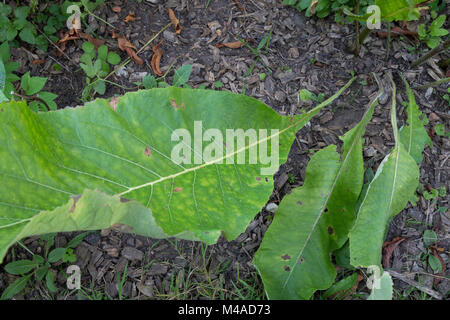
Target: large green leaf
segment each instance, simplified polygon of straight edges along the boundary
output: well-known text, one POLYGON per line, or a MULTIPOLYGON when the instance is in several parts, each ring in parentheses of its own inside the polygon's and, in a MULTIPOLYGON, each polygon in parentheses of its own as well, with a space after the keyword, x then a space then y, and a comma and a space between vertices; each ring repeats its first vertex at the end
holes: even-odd
POLYGON ((266 202, 273 189, 273 172, 263 173, 262 169, 269 166, 259 154, 255 163, 248 163, 248 156, 252 149, 267 142, 268 154, 275 154, 279 148, 279 162, 285 161, 296 132, 326 105, 335 99, 351 84, 352 80, 332 97, 306 114, 284 118, 256 99, 227 92, 175 88, 155 89, 129 93, 115 101, 99 99, 80 107, 38 114, 31 112, 24 102, 12 102, 0 104, 0 178, 0 259, 14 241, 29 235, 50 232, 105 228, 116 223, 128 225, 134 232, 155 237, 181 235, 185 238, 202 240, 213 244, 222 232, 227 238, 234 238, 242 232, 248 223, 266 202), (193 146, 186 140, 176 141, 176 129, 184 129, 183 133, 195 137, 194 121, 202 121, 203 131, 215 128, 226 137, 226 129, 261 130, 267 129, 267 136, 261 135, 254 140, 232 150, 230 145, 225 145, 228 153, 202 160, 202 151, 224 145, 224 141, 204 142, 204 148, 193 146), (198 163, 180 163, 171 159, 172 151, 179 146, 186 148, 185 158, 193 156, 198 163), (226 164, 226 158, 235 159, 245 155, 245 164, 226 164), (137 201, 120 202, 121 198, 133 199, 137 201))
POLYGON ((375 3, 380 8, 381 14, 381 19, 389 21, 404 21, 417 20, 420 16, 419 10, 416 6, 423 2, 427 0, 376 0, 375 3))
POLYGON ((332 145, 316 153, 311 159, 306 169, 305 182, 303 186, 294 190, 283 199, 255 257, 254 262, 263 280, 267 296, 271 299, 308 299, 317 289, 327 289, 334 281, 336 272, 330 258, 331 252, 344 244, 347 239, 347 233, 353 224, 355 216, 354 207, 362 187, 364 171, 362 153, 362 136, 369 121, 381 92, 372 102, 369 108, 358 125, 344 135, 343 139, 342 157, 335 151, 336 146, 332 145))
POLYGON ((352 265, 365 267, 374 266, 380 266, 381 260, 382 246, 390 219, 400 212, 405 206, 414 193, 418 185, 419 173, 419 169, 415 161, 400 141, 399 134, 397 129, 396 108, 396 92, 395 85, 392 81, 393 93, 391 115, 391 119, 395 140, 395 146, 391 152, 384 158, 368 188, 365 196, 359 208, 357 218, 355 224, 349 234, 350 242, 350 257, 352 265))
POLYGON ((415 99, 414 94, 410 88, 408 82, 403 78, 406 88, 408 96, 408 108, 407 106, 408 120, 407 118, 408 125, 403 126, 399 131, 400 139, 406 148, 408 152, 414 159, 419 164, 422 160, 422 153, 424 149, 427 144, 432 148, 432 142, 423 124, 421 117, 427 117, 420 111, 415 99))

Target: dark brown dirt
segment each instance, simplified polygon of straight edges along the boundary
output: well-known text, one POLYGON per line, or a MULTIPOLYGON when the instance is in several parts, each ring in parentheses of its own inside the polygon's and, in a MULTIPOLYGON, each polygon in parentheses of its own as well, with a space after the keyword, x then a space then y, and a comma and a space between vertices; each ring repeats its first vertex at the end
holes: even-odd
MULTIPOLYGON (((146 62, 142 67, 130 62, 126 67, 126 75, 115 75, 108 79, 128 88, 136 87, 130 78, 138 78, 139 72, 153 74, 150 65, 153 44, 162 41, 163 56, 161 62, 163 73, 173 64, 166 78, 167 83, 172 83, 173 70, 184 64, 194 64, 189 86, 214 88, 214 81, 222 81, 224 90, 241 93, 245 83, 245 94, 256 97, 283 115, 299 111, 298 91, 303 88, 330 96, 351 78, 351 71, 361 76, 346 93, 298 133, 288 159, 276 175, 274 192, 268 202, 278 203, 293 188, 303 184, 305 168, 313 151, 330 144, 339 144, 339 137, 360 120, 371 95, 378 90, 370 73, 374 72, 383 78, 386 72, 391 72, 402 96, 398 100, 406 100, 403 83, 395 73, 402 70, 412 86, 431 82, 436 71, 433 65, 425 64, 414 70, 406 71, 409 63, 418 56, 408 52, 408 47, 416 44, 410 39, 393 38, 389 59, 385 59, 386 41, 373 35, 366 42, 359 57, 345 51, 355 33, 350 25, 341 26, 328 19, 307 18, 296 10, 282 6, 279 1, 240 0, 245 12, 240 11, 232 1, 212 0, 206 10, 204 1, 168 1, 164 4, 153 5, 145 0, 141 1, 110 1, 95 11, 96 15, 111 23, 138 48, 142 47, 160 30, 169 23, 166 7, 173 8, 183 28, 181 35, 176 35, 170 27, 139 55, 146 62), (237 41, 237 37, 246 38, 254 48, 272 27, 273 31, 268 53, 261 57, 270 70, 258 62, 249 76, 244 77, 256 58, 248 48, 232 49, 215 47, 216 43, 237 41), (122 19, 132 11, 136 14, 136 22, 126 23, 122 19), (112 12, 112 6, 122 7, 121 13, 112 12), (266 73, 266 79, 260 80, 260 73, 266 73)), ((170 298, 177 299, 260 298, 264 296, 260 279, 252 263, 252 258, 274 215, 263 208, 243 234, 233 241, 222 239, 215 245, 207 247, 198 243, 170 239, 160 241, 110 230, 90 233, 76 250, 77 262, 82 271, 82 286, 91 296, 96 292, 103 292, 112 298, 118 298, 118 278, 127 264, 127 277, 123 290, 124 297, 138 299, 170 298), (251 290, 238 280, 245 280, 251 290)), ((450 219, 447 213, 440 212, 439 207, 448 207, 448 198, 442 196, 433 202, 420 197, 416 207, 410 205, 392 220, 386 241, 400 236, 406 239, 393 251, 392 270, 402 273, 448 298, 450 287, 449 275, 450 219), (426 252, 422 240, 424 229, 436 230, 446 271, 437 277, 419 255, 426 252)), ((434 91, 415 90, 417 102, 430 120, 427 128, 432 135, 433 148, 426 148, 421 166, 421 184, 437 189, 444 186, 449 190, 449 140, 432 133, 437 123, 448 123, 448 104, 441 97, 446 89, 442 86, 434 91)), ((62 107, 79 105, 85 77, 77 64, 81 55, 81 40, 69 43, 66 52, 74 62, 57 56, 50 50, 48 54, 36 52, 47 64, 32 67, 28 58, 17 49, 12 55, 23 61, 23 71, 32 68, 32 74, 50 77, 46 89, 60 95, 56 102, 62 107), (52 61, 50 55, 64 67, 61 74, 49 73, 52 61)), ((389 118, 390 102, 382 98, 367 129, 364 153, 367 165, 375 171, 380 162, 394 144, 389 118)), ((126 54, 120 51, 115 40, 111 38, 111 28, 90 17, 87 22, 97 36, 106 40, 109 47, 126 59, 126 54)), ((59 299, 81 298, 65 289, 64 266, 54 266, 60 290, 53 297, 59 299)), ((50 298, 44 284, 37 284, 25 292, 25 299, 50 298)), ((398 299, 416 297, 408 285, 394 278, 398 299)), ((34 253, 43 250, 38 238, 30 238, 23 241, 34 253)), ((76 233, 62 233, 57 236, 56 246, 64 246, 76 233)), ((127 90, 108 84, 105 97, 124 94, 127 90)), ((4 272, 0 274, 0 291, 15 279, 4 272)), ((14 246, 16 257, 29 258, 29 254, 20 247, 14 246)), ((404 108, 400 108, 401 121, 405 120, 404 108)), ((5 262, 9 262, 13 256, 10 250, 5 262)), ((365 292, 363 280, 358 291, 365 292)))

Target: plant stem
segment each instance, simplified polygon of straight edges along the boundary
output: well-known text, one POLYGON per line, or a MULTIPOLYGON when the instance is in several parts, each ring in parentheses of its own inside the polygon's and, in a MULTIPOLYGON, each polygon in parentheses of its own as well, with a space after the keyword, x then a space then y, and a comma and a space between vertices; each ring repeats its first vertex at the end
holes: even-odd
POLYGON ((38 101, 44 104, 47 109, 47 111, 50 111, 50 108, 46 102, 41 98, 37 96, 31 96, 23 95, 13 92, 10 93, 15 96, 16 96, 25 100, 30 99, 28 100, 33 100, 38 101))
MULTIPOLYGON (((354 23, 355 25, 355 55, 358 56, 359 56, 360 50, 360 45, 361 45, 359 41, 360 31, 360 22, 357 20, 356 19, 354 23)), ((358 15, 359 13, 360 0, 357 0, 355 8, 355 15, 358 15)))
POLYGON ((444 42, 430 51, 426 54, 415 61, 410 65, 410 69, 411 69, 420 65, 425 62, 430 58, 439 53, 450 47, 450 39, 449 39, 444 42))
POLYGON ((443 83, 445 83, 450 82, 450 77, 448 77, 432 82, 428 83, 423 85, 412 87, 412 89, 422 89, 439 85, 443 83))
POLYGON ((391 37, 391 25, 389 21, 387 23, 387 36, 386 53, 386 62, 389 58, 390 49, 391 37))

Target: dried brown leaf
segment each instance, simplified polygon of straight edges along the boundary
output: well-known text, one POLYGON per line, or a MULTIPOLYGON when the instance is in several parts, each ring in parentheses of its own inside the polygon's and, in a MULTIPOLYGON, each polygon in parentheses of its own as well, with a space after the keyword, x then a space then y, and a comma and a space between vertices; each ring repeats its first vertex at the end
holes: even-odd
POLYGON ((174 26, 175 28, 175 32, 176 34, 180 34, 182 30, 182 28, 180 24, 178 19, 177 19, 173 10, 169 8, 168 11, 169 17, 171 22, 174 26))
POLYGON ((152 47, 152 49, 154 53, 151 60, 151 65, 152 69, 156 75, 161 76, 163 75, 163 73, 160 69, 160 63, 163 53, 162 49, 160 48, 161 42, 156 45, 152 47))
POLYGON ((383 267, 386 268, 390 268, 390 259, 392 255, 393 252, 398 245, 406 239, 401 237, 396 237, 391 241, 387 241, 383 244, 382 249, 383 247, 383 267))
POLYGON ((234 41, 236 42, 220 43, 216 44, 216 46, 217 48, 226 47, 233 49, 235 49, 243 47, 245 44, 243 42, 239 41, 234 41))
POLYGON ((135 20, 135 14, 132 10, 131 13, 130 11, 128 15, 124 20, 124 22, 128 22, 127 23, 131 21, 132 22, 136 21, 135 20))

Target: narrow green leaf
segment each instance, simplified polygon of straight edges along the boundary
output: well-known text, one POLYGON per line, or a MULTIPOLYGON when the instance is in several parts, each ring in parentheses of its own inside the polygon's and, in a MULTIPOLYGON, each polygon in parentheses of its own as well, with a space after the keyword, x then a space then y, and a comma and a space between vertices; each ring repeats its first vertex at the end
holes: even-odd
POLYGON ((22 291, 25 287, 31 275, 27 275, 22 277, 18 279, 13 283, 5 289, 5 290, 0 298, 0 300, 6 300, 11 298, 15 295, 22 291))
POLYGON ((53 293, 57 292, 58 290, 54 283, 54 275, 53 271, 49 269, 46 274, 46 285, 50 292, 53 293))
POLYGON ((48 258, 48 262, 50 263, 54 263, 60 260, 64 254, 66 250, 66 248, 56 248, 49 252, 48 258))
POLYGON ((349 276, 344 278, 337 282, 331 287, 323 293, 322 298, 326 299, 331 296, 334 295, 338 294, 340 292, 344 292, 336 298, 338 298, 338 299, 343 296, 345 296, 346 292, 352 288, 357 282, 358 277, 358 273, 354 272, 356 273, 353 273, 349 276))
POLYGON ((335 278, 336 272, 330 258, 331 252, 344 244, 355 217, 354 207, 362 187, 364 171, 362 153, 362 138, 367 124, 370 120, 375 106, 382 93, 381 91, 371 103, 363 118, 352 130, 348 131, 342 139, 344 143, 342 150, 342 157, 335 151, 336 146, 332 145, 314 154, 307 166, 305 181, 303 186, 294 190, 283 199, 255 257, 254 262, 262 278, 267 295, 271 299, 308 299, 316 290, 329 288, 335 278))
POLYGON ((350 242, 351 263, 356 267, 359 266, 367 267, 372 266, 379 266, 381 263, 381 250, 388 224, 391 218, 400 212, 413 195, 418 185, 419 173, 419 168, 414 160, 400 141, 397 126, 395 100, 396 92, 394 83, 392 81, 393 93, 391 115, 391 120, 396 144, 394 148, 384 159, 378 168, 374 178, 370 184, 364 199, 358 211, 356 222, 349 234, 350 242))
POLYGON ((21 275, 26 273, 30 271, 35 268, 38 264, 36 261, 34 261, 23 259, 25 260, 20 260, 9 263, 5 266, 5 271, 6 271, 11 274, 17 275, 21 275))
POLYGON ((408 120, 407 118, 408 125, 403 126, 399 131, 400 139, 405 147, 407 152, 411 155, 416 162, 419 163, 422 161, 422 153, 424 149, 427 144, 432 148, 432 142, 426 130, 423 125, 421 117, 427 117, 420 111, 415 99, 414 94, 405 78, 403 76, 402 78, 406 87, 408 98, 408 108, 407 106, 408 120))

